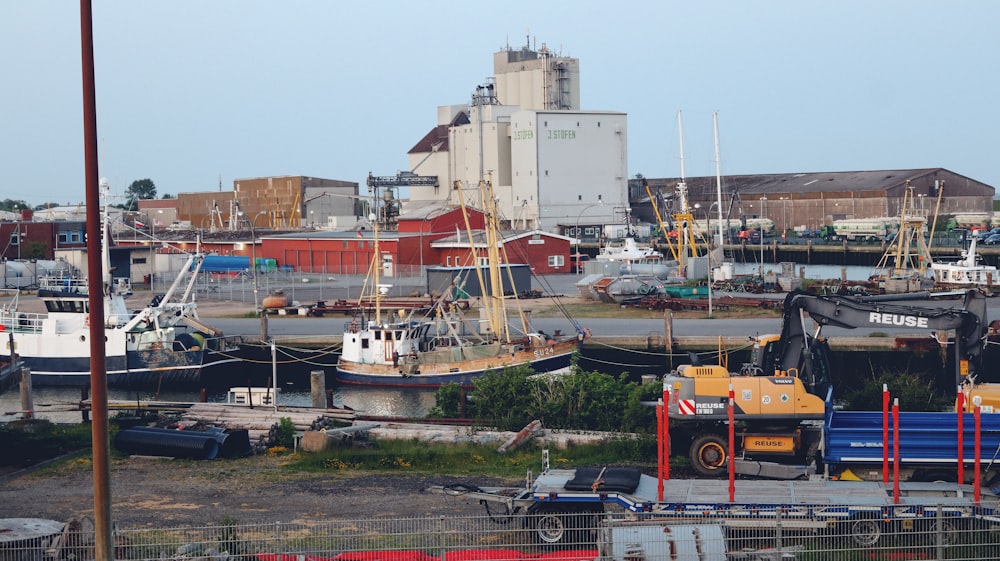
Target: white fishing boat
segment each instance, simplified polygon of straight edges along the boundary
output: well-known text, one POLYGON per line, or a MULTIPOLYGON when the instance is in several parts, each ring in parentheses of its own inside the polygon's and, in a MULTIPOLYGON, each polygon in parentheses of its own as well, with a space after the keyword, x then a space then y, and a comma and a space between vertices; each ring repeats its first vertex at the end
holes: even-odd
POLYGON ((359 302, 359 311, 345 327, 342 352, 336 370, 336 377, 340 383, 380 386, 401 386, 438 387, 452 382, 469 387, 474 379, 490 371, 500 371, 505 368, 527 365, 537 372, 550 372, 567 368, 573 355, 589 333, 571 320, 572 332, 549 334, 532 329, 523 313, 517 330, 508 322, 508 304, 520 311, 517 296, 504 297, 500 264, 509 262, 502 253, 494 196, 489 181, 479 185, 486 212, 485 245, 486 257, 482 255, 483 247, 477 247, 471 228, 467 227, 467 235, 477 267, 472 267, 483 293, 479 319, 469 320, 455 303, 465 281, 458 278, 428 312, 422 312, 419 317, 412 311, 382 309, 382 295, 379 273, 382 266, 376 226, 374 254, 365 291, 359 302))
MULTIPOLYGON (((126 298, 132 293, 128 279, 112 279, 107 251, 103 255, 104 333, 106 344, 106 375, 109 386, 175 387, 181 385, 206 385, 201 373, 205 367, 239 360, 229 354, 238 344, 238 339, 222 337, 222 333, 198 318, 195 303, 190 297, 202 255, 192 254, 165 295, 155 297, 146 307, 136 310, 127 309, 126 298)), ((90 319, 87 280, 73 277, 42 278, 38 295, 46 307, 47 313, 31 313, 18 310, 17 296, 0 309, 0 357, 8 360, 13 350, 31 372, 32 384, 40 386, 81 386, 90 384, 90 319)), ((109 239, 105 213, 103 248, 107 248, 109 239)))
POLYGON ((977 237, 972 235, 970 245, 960 260, 953 262, 936 261, 930 266, 934 277, 935 283, 948 286, 965 287, 991 287, 996 285, 1000 280, 998 268, 994 266, 983 264, 977 252, 977 237))

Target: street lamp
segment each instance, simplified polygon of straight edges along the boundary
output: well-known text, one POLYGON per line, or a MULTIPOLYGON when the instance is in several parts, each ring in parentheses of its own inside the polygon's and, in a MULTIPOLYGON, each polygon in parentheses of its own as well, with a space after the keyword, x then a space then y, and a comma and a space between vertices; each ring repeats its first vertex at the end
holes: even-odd
POLYGON ((250 222, 251 230, 251 237, 252 259, 251 265, 252 273, 253 290, 255 310, 255 314, 260 314, 260 309, 258 295, 258 280, 256 254, 256 220, 261 216, 265 215, 267 212, 262 210, 257 213, 250 222))
POLYGON ((577 274, 582 274, 582 270, 580 258, 580 240, 581 236, 580 227, 580 223, 583 213, 590 208, 596 206, 600 206, 603 204, 603 200, 599 200, 598 202, 585 206, 580 212, 577 219, 575 232, 576 236, 576 254, 575 252, 577 274))
POLYGON ((783 196, 779 198, 782 202, 782 233, 787 232, 786 211, 786 202, 789 198, 783 196))
POLYGON ((760 197, 761 205, 761 212, 759 224, 760 246, 760 273, 761 281, 763 284, 763 273, 764 251, 764 238, 763 221, 766 214, 766 205, 767 197, 765 196, 760 197))

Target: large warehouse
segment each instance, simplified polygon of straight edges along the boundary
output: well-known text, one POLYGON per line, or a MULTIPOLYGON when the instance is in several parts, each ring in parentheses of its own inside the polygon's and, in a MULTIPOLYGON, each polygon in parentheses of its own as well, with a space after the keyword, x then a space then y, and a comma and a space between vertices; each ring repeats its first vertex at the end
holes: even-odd
MULTIPOLYGON (((724 176, 721 185, 723 216, 733 219, 762 217, 771 219, 776 230, 817 229, 836 220, 900 216, 904 193, 915 198, 914 207, 941 216, 968 213, 992 213, 995 188, 943 168, 724 176)), ((641 221, 655 223, 656 219, 644 184, 648 184, 654 196, 660 192, 669 206, 681 180, 677 178, 637 178, 629 180, 629 199, 636 218, 641 221)), ((713 219, 717 217, 718 186, 717 177, 685 178, 690 207, 698 220, 703 219, 702 213, 710 213, 713 219)), ((679 210, 668 208, 667 213, 679 210)))

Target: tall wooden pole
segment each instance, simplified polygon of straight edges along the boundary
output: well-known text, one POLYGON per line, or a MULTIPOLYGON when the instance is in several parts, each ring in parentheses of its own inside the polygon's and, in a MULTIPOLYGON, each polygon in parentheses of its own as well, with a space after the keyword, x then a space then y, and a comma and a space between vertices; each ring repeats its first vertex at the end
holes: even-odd
POLYGON ((86 224, 88 259, 88 309, 90 324, 90 377, 92 405, 92 437, 95 543, 95 561, 112 561, 110 477, 110 461, 108 425, 104 302, 103 237, 99 183, 97 123, 96 118, 96 94, 94 64, 92 9, 90 0, 80 0, 83 103, 84 129, 86 203, 87 212, 86 224))

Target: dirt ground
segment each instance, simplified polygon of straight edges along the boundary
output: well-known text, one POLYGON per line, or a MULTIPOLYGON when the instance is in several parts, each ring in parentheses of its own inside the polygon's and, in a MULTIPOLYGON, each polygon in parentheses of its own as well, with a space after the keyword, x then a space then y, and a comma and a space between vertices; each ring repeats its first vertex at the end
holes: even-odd
MULTIPOLYGON (((424 491, 428 486, 461 483, 481 485, 514 485, 518 483, 478 478, 473 480, 453 477, 410 474, 388 475, 332 471, 328 474, 292 473, 278 469, 288 458, 262 455, 233 460, 195 461, 142 457, 113 460, 111 471, 112 518, 119 528, 196 526, 234 521, 238 523, 277 522, 310 522, 339 519, 344 520, 377 517, 421 517, 447 515, 480 515, 486 513, 477 501, 424 491)), ((78 458, 45 467, 0 478, 0 518, 15 517, 40 518, 61 521, 93 515, 92 467, 89 460, 78 458)))

